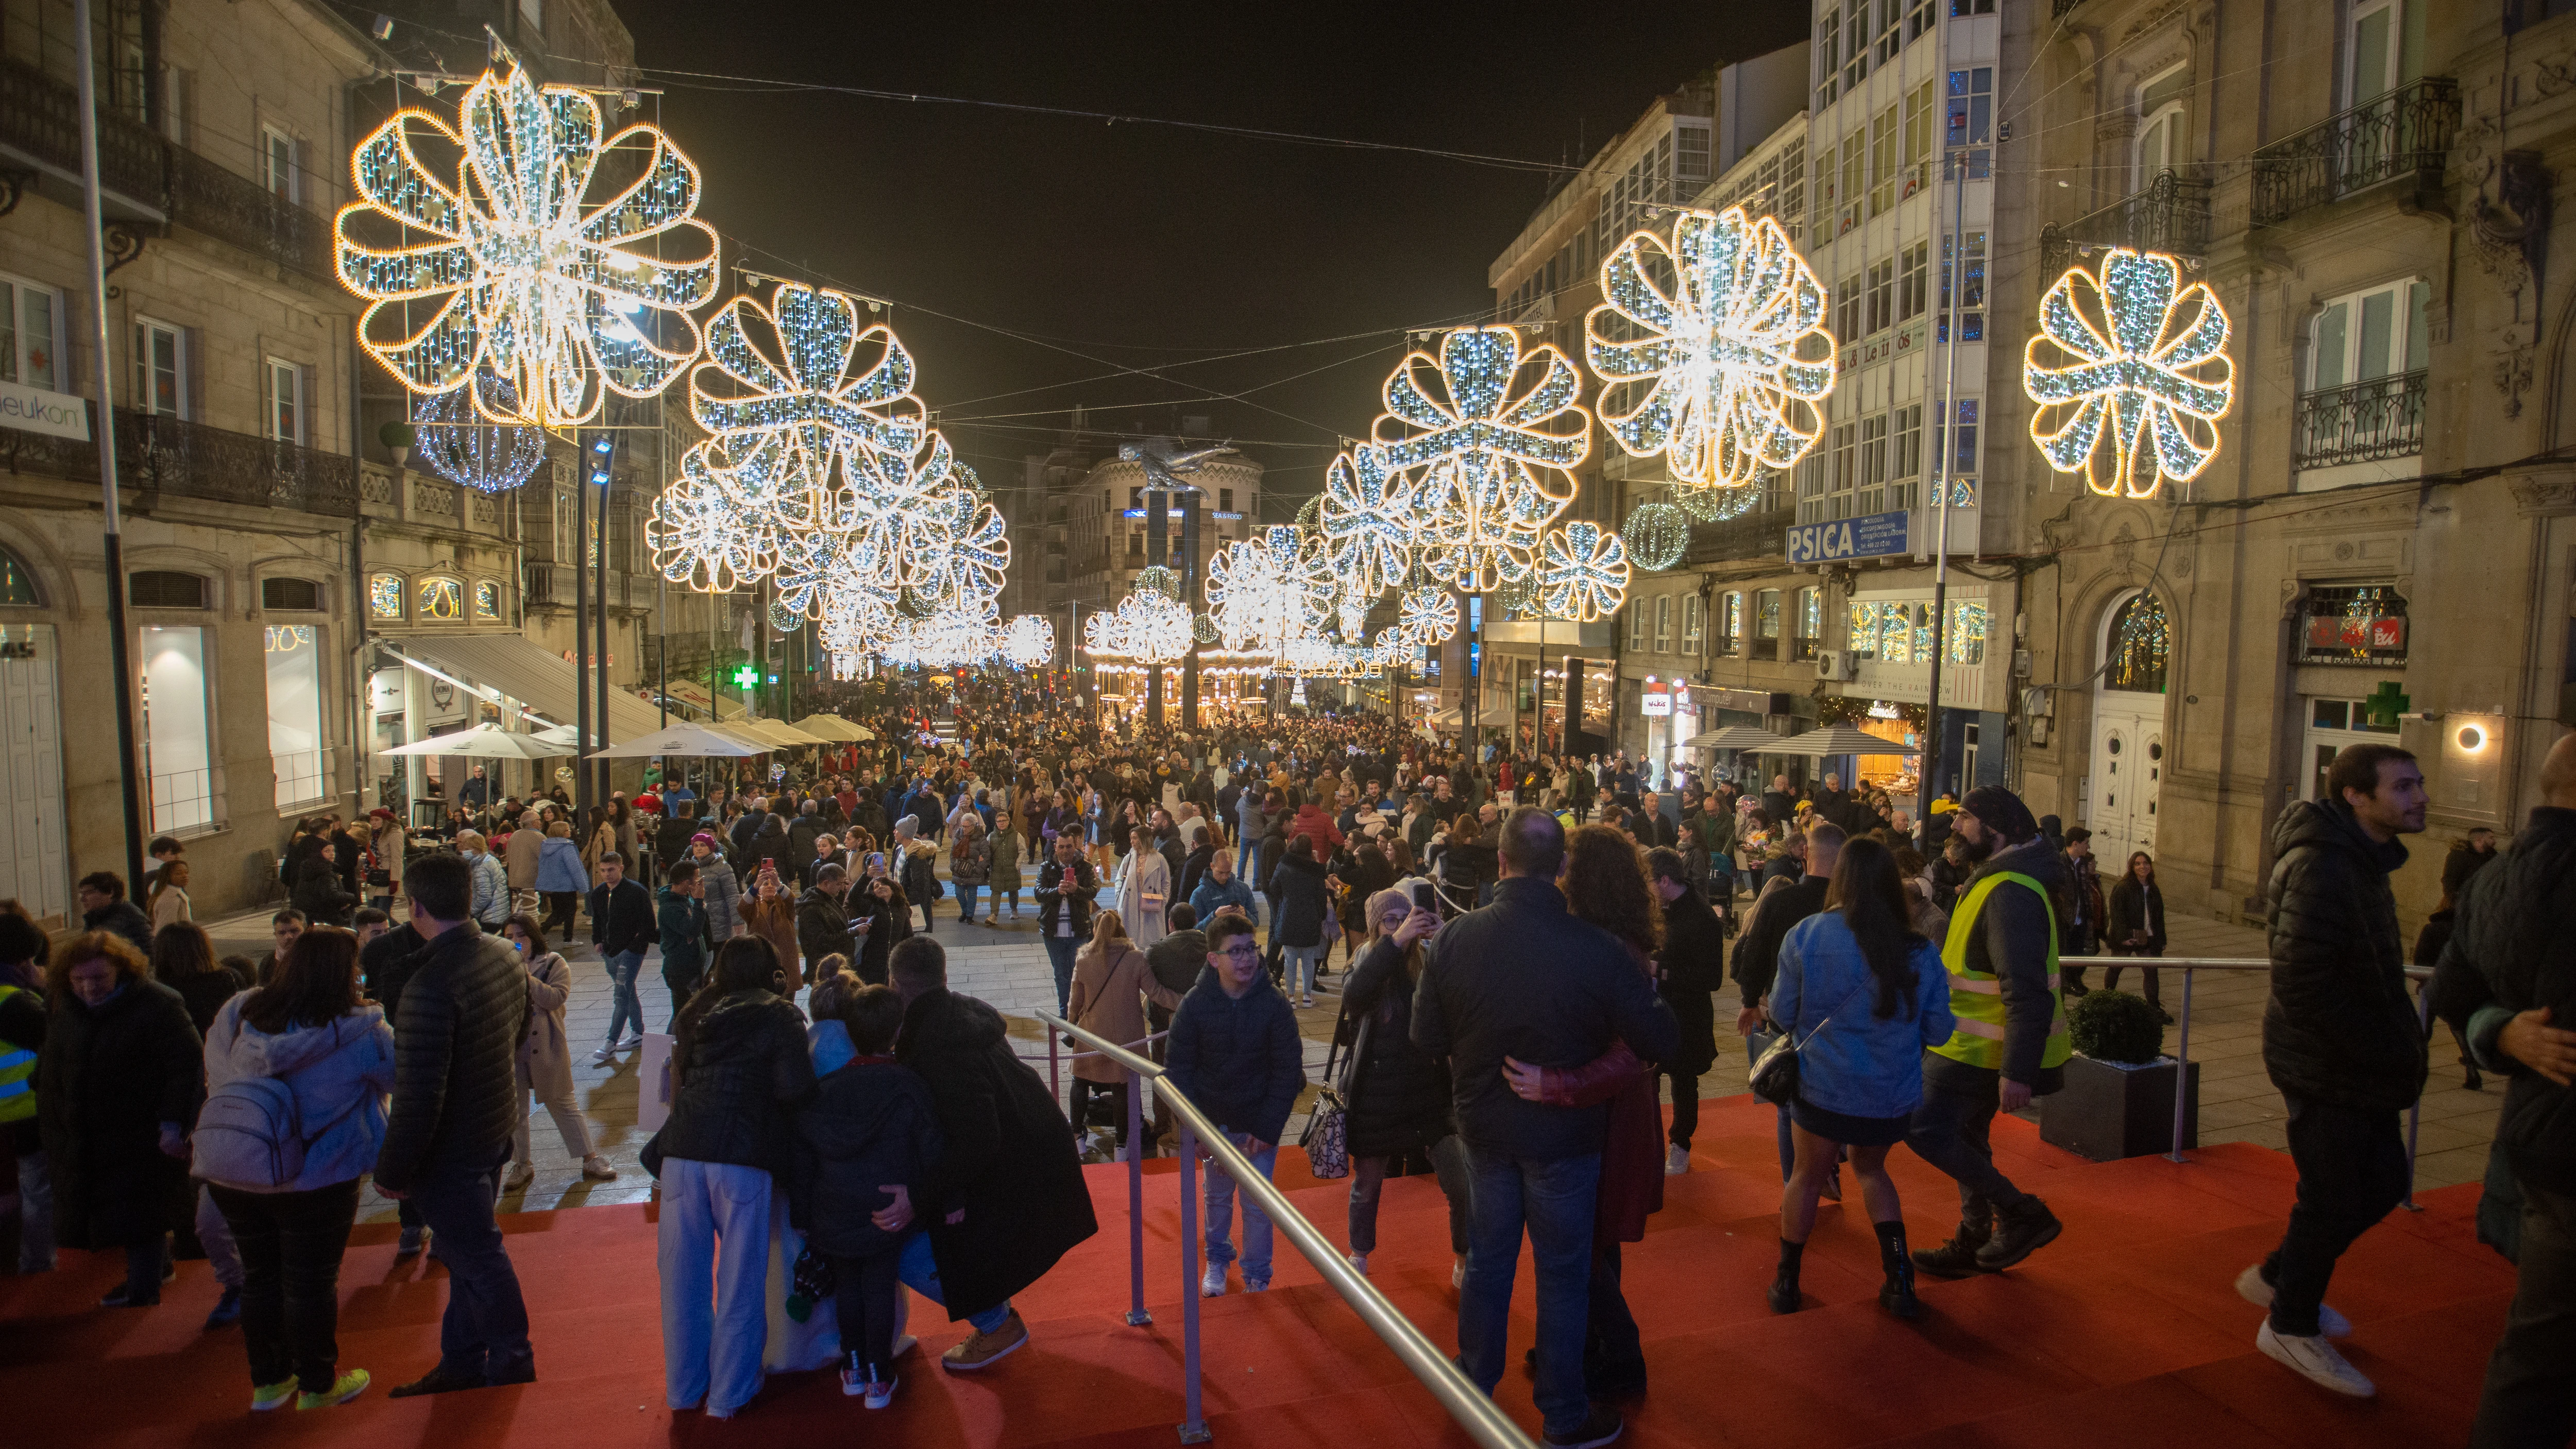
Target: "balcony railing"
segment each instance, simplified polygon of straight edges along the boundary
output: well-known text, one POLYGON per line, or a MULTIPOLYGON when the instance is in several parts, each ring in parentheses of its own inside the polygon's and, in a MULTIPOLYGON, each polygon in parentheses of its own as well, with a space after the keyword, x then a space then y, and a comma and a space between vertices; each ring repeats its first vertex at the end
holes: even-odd
MULTIPOLYGON (((332 517, 357 517, 357 463, 349 457, 175 418, 116 409, 114 423, 120 487, 141 495, 143 507, 161 499, 186 498, 256 507, 285 508, 332 517)), ((93 482, 99 477, 96 444, 10 430, 0 430, 0 469, 93 482)))
MULTIPOLYGON (((0 61, 0 142, 74 178, 82 173, 77 89, 17 60, 0 61)), ((160 210, 165 202, 165 141, 132 119, 102 106, 99 133, 101 187, 106 191, 160 210)))
POLYGON ((2414 371, 2301 395, 2297 402, 2294 439, 2294 468, 2303 470, 2353 463, 2373 462, 2422 453, 2427 371, 2414 371))
POLYGON ((1784 552, 1785 531, 1797 521, 1795 507, 1753 513, 1716 523, 1692 524, 1684 562, 1699 564, 1747 560, 1780 555, 1784 552))
POLYGON ((2253 159, 2250 222, 2256 227, 2276 224, 2307 208, 2332 202, 2381 184, 2412 177, 2424 193, 2439 188, 2446 154, 2460 125, 2461 105, 2458 81, 2447 77, 2426 77, 2335 116, 2310 129, 2256 150, 2253 159))
POLYGON ((2100 245, 2194 257, 2205 251, 2210 231, 2210 182, 2185 178, 2168 169, 2160 171, 2147 187, 2066 225, 2044 227, 2042 238, 2043 269, 2053 274, 2066 265, 2079 245, 2100 245))

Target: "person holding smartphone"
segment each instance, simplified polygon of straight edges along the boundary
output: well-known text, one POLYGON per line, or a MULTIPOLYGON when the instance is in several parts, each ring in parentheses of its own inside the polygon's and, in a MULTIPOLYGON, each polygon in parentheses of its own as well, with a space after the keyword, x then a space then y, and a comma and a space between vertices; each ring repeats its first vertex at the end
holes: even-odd
POLYGON ((1413 891, 1381 890, 1366 905, 1371 935, 1344 989, 1343 1018, 1337 1033, 1349 1051, 1349 1065, 1339 1084, 1344 1098, 1352 1169, 1348 1213, 1348 1256, 1353 1267, 1365 1274, 1376 1245, 1379 1196, 1385 1177, 1402 1172, 1410 1161, 1428 1157, 1448 1203, 1454 1288, 1463 1281, 1469 1227, 1468 1174, 1464 1152, 1457 1138, 1447 1060, 1424 1052, 1410 1038, 1413 999, 1426 961, 1423 944, 1442 923, 1428 882, 1416 882, 1413 891))

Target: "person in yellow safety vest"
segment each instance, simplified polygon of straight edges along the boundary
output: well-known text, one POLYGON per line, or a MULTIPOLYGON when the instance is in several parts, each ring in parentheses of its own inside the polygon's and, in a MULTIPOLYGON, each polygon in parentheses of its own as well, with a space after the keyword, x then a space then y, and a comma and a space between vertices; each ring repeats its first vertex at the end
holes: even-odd
POLYGON ((2066 865, 2019 797, 1996 785, 1972 790, 1952 816, 1952 831, 1974 869, 1963 885, 1942 950, 1957 1027, 1949 1041, 1926 1051, 1923 1099, 1913 1116, 1907 1142, 1918 1155, 1959 1183, 1962 1206, 1960 1227, 1949 1243, 1911 1255, 1922 1270, 1950 1278, 2009 1269, 2058 1236, 2063 1226, 2042 1200, 2019 1189, 1994 1165, 1989 1132, 1997 1111, 2017 1111, 2059 1089, 2070 1048, 2059 977, 2058 902, 2068 884, 2066 865))
POLYGON ((49 948, 48 936, 11 903, 0 911, 0 1146, 16 1160, 18 1187, 13 1208, 0 1204, 0 1221, 14 1211, 21 1223, 18 1272, 28 1274, 50 1271, 55 1265, 52 1191, 37 1118, 33 1076, 48 1025, 40 986, 43 960, 49 948))

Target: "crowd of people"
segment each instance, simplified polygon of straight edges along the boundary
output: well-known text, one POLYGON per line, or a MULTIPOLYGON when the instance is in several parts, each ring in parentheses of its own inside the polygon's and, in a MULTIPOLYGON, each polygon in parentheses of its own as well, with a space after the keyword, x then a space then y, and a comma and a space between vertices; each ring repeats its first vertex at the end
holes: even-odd
MULTIPOLYGON (((82 880, 83 929, 54 943, 20 912, 0 911, 0 1121, 13 1125, 22 1270, 50 1268, 57 1247, 121 1253, 126 1273, 103 1307, 156 1304, 180 1233, 203 1247, 225 1292, 211 1328, 239 1322, 257 1410, 346 1403, 370 1381, 337 1359, 337 1269, 365 1187, 401 1205, 400 1253, 434 1252, 450 1280, 439 1358, 396 1396, 530 1381, 536 1357, 494 1203, 530 1175, 532 1098, 591 1177, 613 1177, 571 1093, 566 940, 585 928, 613 993, 601 1064, 639 1047, 649 1018, 637 978, 657 955, 669 1004, 648 1011, 672 1038, 670 1115, 642 1152, 656 1183, 667 1403, 727 1419, 754 1403, 769 1371, 830 1363, 868 1409, 897 1400, 908 1289, 968 1327, 941 1367, 983 1371, 1031 1341, 1013 1301, 1096 1229, 1081 1162, 1160 1150, 1168 1128, 1100 1057, 1076 1061, 1069 1107, 1020 1056, 1000 1012, 948 986, 943 935, 1028 911, 1053 967, 1059 1012, 1092 1036, 1146 1050, 1265 1178, 1310 1084, 1300 1015, 1323 989, 1333 1014, 1326 1080, 1349 1159, 1347 1257, 1370 1273, 1387 1179, 1425 1173, 1447 1201, 1460 1367, 1489 1393, 1506 1370, 1513 1281, 1524 1240, 1536 1273, 1535 1394, 1551 1446, 1608 1444, 1648 1373, 1621 1263, 1692 1158, 1702 1081, 1721 1057, 1715 993, 1731 978, 1757 1089, 1777 1107, 1781 1204, 1771 1309, 1803 1311, 1803 1250, 1849 1175, 1881 1249, 1883 1310, 1921 1318, 1919 1279, 2010 1271, 2060 1236, 2058 1217, 1996 1164, 1991 1124, 2061 1086, 2078 954, 2161 955, 2165 904, 2144 852, 2104 885, 2083 829, 2061 830, 1996 785, 1938 801, 1920 825, 1872 790, 1652 778, 1626 762, 1470 754, 1375 717, 1213 718, 1196 730, 1108 727, 1021 685, 889 700, 880 741, 789 768, 754 792, 657 773, 578 820, 564 801, 471 795, 444 838, 415 838, 388 816, 310 821, 286 852, 273 953, 220 961, 186 908, 184 848, 160 841, 141 905, 112 874, 82 880), (1887 1158, 1900 1144, 1957 1183, 1959 1224, 1939 1245, 1910 1245, 1887 1158), (773 1260, 783 1265, 802 1328, 775 1340, 773 1260)), ((2262 1352, 2337 1393, 2373 1391, 2333 1344, 2350 1326, 2323 1301, 2337 1257, 2404 1195, 2399 1117, 2426 1071, 2387 879, 2425 815, 2412 757, 2374 743, 2337 759, 2327 797, 2286 811, 2276 839, 2265 1063, 2287 1100, 2301 1193, 2278 1250, 2240 1275, 2262 1352)), ((2490 1370, 2477 1444, 2557 1445, 2576 1424, 2567 1293, 2576 1252, 2575 1032, 2552 1024, 2576 982, 2545 929, 2576 804, 2576 744, 2562 744, 2543 779, 2551 804, 2513 848, 2456 882, 2434 996, 2466 1059, 2512 1077, 2500 1140, 2522 1286, 2490 1370)), ((1204 1294, 1265 1291, 1274 1275, 1272 1222, 1228 1171, 1207 1173, 1204 1294)))

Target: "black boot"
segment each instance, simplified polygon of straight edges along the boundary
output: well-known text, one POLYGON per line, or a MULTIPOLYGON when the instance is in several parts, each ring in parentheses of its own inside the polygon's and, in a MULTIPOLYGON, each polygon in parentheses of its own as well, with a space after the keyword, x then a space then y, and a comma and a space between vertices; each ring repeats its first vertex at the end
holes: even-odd
POLYGON ((1977 1268, 1984 1272, 2001 1272, 2020 1263, 2036 1250, 2055 1240, 2062 1230, 2062 1224, 2040 1199, 2029 1195, 2016 1205, 1998 1211, 1995 1231, 1990 1241, 1975 1257, 1977 1268))
POLYGON ((1924 1308, 1915 1291, 1915 1268, 1907 1252, 1905 1224, 1899 1220, 1873 1224, 1880 1246, 1885 1280, 1878 1296, 1882 1307, 1901 1320, 1914 1320, 1923 1316, 1924 1308))
POLYGON ((1780 1256, 1776 1276, 1767 1293, 1769 1305, 1775 1313, 1785 1314, 1797 1312, 1801 1305, 1800 1273, 1804 1244, 1780 1241, 1780 1256))
POLYGON ((1960 1278, 1974 1275, 1981 1271, 1976 1254, 1991 1240, 1991 1223, 1962 1220, 1953 1238, 1938 1248, 1914 1251, 1910 1256, 1913 1263, 1923 1271, 1947 1278, 1960 1278))
POLYGON ((2482 1077, 2475 1061, 2464 1055, 2459 1063, 2464 1068, 2464 1089, 2472 1091, 2482 1091, 2482 1077))

